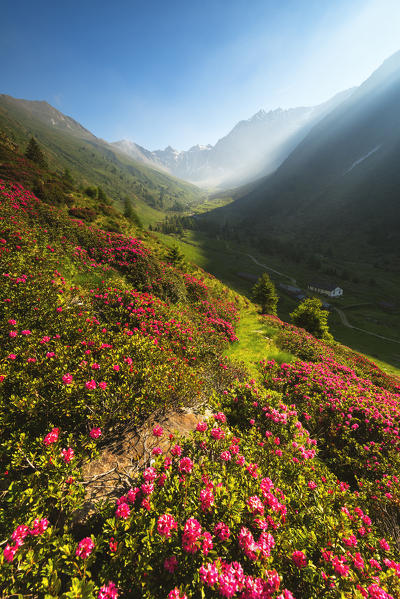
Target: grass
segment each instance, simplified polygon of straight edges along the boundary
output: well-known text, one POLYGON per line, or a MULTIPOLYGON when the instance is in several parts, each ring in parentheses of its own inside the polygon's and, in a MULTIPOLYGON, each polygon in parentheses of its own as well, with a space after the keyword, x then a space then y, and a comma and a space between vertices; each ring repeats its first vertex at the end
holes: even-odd
MULTIPOLYGON (((177 245, 188 260, 197 264, 218 278, 238 292, 250 298, 251 290, 253 283, 238 276, 237 272, 244 272, 258 276, 265 270, 253 262, 246 254, 251 253, 258 261, 295 278, 299 286, 305 289, 308 281, 319 276, 304 262, 297 263, 275 255, 263 255, 249 246, 240 245, 220 239, 212 239, 198 231, 185 231, 184 237, 180 239, 172 236, 157 234, 167 246, 177 245)), ((398 298, 397 279, 400 287, 400 280, 395 273, 379 273, 373 266, 362 264, 357 266, 357 273, 360 278, 360 284, 338 279, 338 283, 345 289, 345 297, 337 300, 328 300, 332 305, 336 305, 345 311, 351 324, 391 338, 398 338, 400 329, 400 315, 384 312, 375 305, 346 310, 346 306, 368 302, 374 303, 383 299, 398 298), (377 285, 369 286, 370 277, 376 279, 377 285), (379 320, 379 324, 372 320, 379 320)), ((400 344, 392 343, 343 326, 337 314, 332 312, 329 318, 330 329, 336 340, 366 355, 379 364, 387 372, 399 374, 400 358, 400 344)), ((298 300, 278 290, 279 297, 278 314, 283 321, 290 321, 289 315, 298 304, 298 300)), ((288 283, 288 279, 272 275, 275 284, 281 282, 288 283)), ((349 266, 343 263, 342 267, 349 266)))
MULTIPOLYGON (((29 106, 9 97, 0 95, 0 129, 18 144, 23 152, 32 134, 36 137, 52 170, 61 171, 67 167, 76 181, 85 185, 100 185, 109 196, 121 207, 125 197, 131 199, 144 224, 154 224, 164 218, 168 210, 177 202, 188 210, 205 200, 206 195, 204 191, 189 183, 135 161, 128 156, 116 151, 104 141, 78 129, 70 131, 51 126, 30 111, 29 106), (163 195, 163 205, 158 204, 163 195)), ((43 115, 47 114, 43 107, 43 115)))
POLYGON ((265 359, 274 360, 280 363, 287 362, 291 362, 295 357, 291 354, 281 350, 274 344, 273 337, 278 331, 266 323, 262 316, 257 313, 253 308, 248 308, 240 311, 240 322, 236 327, 236 331, 239 341, 231 345, 226 355, 231 359, 245 364, 250 373, 254 378, 258 377, 258 365, 261 360, 265 359))

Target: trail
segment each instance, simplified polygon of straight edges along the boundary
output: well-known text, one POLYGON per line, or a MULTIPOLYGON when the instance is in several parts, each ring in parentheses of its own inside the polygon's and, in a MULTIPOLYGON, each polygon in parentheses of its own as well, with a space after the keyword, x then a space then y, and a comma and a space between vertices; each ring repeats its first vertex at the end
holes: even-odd
MULTIPOLYGON (((340 319, 343 325, 354 330, 362 332, 369 335, 383 340, 400 344, 400 340, 389 338, 355 326, 350 324, 346 315, 343 311, 338 308, 334 307, 335 311, 339 314, 340 319)), ((287 278, 291 281, 293 285, 296 285, 296 279, 286 274, 276 270, 266 265, 261 263, 251 255, 247 254, 248 257, 256 264, 274 273, 287 278)))
POLYGON ((343 311, 338 308, 334 307, 335 311, 338 313, 340 318, 343 325, 354 330, 356 330, 364 333, 378 338, 384 340, 400 344, 400 340, 398 340, 386 337, 358 327, 356 327, 350 324, 346 316, 343 311))
POLYGON ((284 273, 278 271, 266 265, 261 263, 251 255, 247 254, 248 257, 256 264, 274 273, 289 279, 295 286, 296 284, 296 279, 284 273))

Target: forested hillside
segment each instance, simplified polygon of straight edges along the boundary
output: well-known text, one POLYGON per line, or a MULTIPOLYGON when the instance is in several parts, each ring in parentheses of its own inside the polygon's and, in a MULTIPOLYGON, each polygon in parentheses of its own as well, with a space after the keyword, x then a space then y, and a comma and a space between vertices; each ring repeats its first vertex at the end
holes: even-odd
POLYGON ((203 197, 203 193, 197 187, 140 163, 119 152, 111 145, 94 135, 70 117, 66 116, 45 102, 20 100, 0 93, 0 130, 18 145, 22 153, 30 136, 34 136, 45 149, 45 158, 52 170, 61 172, 67 168, 73 177, 87 185, 101 186, 117 205, 121 205, 127 199, 140 209, 146 221, 153 222, 160 219, 160 212, 174 209, 179 211, 199 202, 203 197))

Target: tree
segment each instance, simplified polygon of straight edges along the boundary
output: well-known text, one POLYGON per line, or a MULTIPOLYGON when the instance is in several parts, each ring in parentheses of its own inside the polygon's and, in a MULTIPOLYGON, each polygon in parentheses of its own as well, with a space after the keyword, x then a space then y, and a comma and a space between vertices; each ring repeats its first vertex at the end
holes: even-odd
POLYGON ((311 298, 307 298, 301 302, 298 306, 290 315, 291 320, 295 325, 305 329, 317 338, 321 338, 325 340, 333 340, 333 336, 329 333, 328 320, 329 311, 322 309, 322 301, 316 297, 311 298))
POLYGON ((274 285, 267 273, 263 273, 254 286, 252 290, 252 297, 255 302, 261 305, 261 310, 263 314, 268 314, 277 315, 277 310, 278 296, 274 285))
POLYGON ((166 260, 168 263, 172 263, 174 265, 181 265, 184 260, 184 256, 177 246, 175 245, 169 249, 166 256, 166 260))
POLYGON ((33 136, 31 138, 25 152, 25 156, 30 160, 36 163, 41 167, 44 168, 47 166, 47 162, 43 153, 39 145, 33 136))
POLYGON ((65 168, 62 177, 63 181, 68 188, 69 189, 73 189, 74 185, 74 181, 70 171, 68 168, 65 168))
POLYGON ((124 216, 139 227, 143 227, 140 219, 138 215, 134 209, 131 202, 128 198, 124 198, 124 216))
POLYGON ((106 194, 101 186, 98 186, 97 191, 97 199, 98 199, 103 202, 106 203, 110 204, 110 201, 106 194))

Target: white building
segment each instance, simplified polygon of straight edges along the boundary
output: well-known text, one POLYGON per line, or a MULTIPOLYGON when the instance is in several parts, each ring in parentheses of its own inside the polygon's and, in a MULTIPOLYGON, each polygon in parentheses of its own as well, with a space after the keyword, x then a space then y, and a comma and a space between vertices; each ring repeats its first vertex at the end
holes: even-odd
POLYGON ((323 283, 313 282, 308 285, 308 289, 312 291, 316 292, 320 294, 326 295, 333 298, 343 296, 343 289, 336 285, 331 284, 327 283, 323 283))

